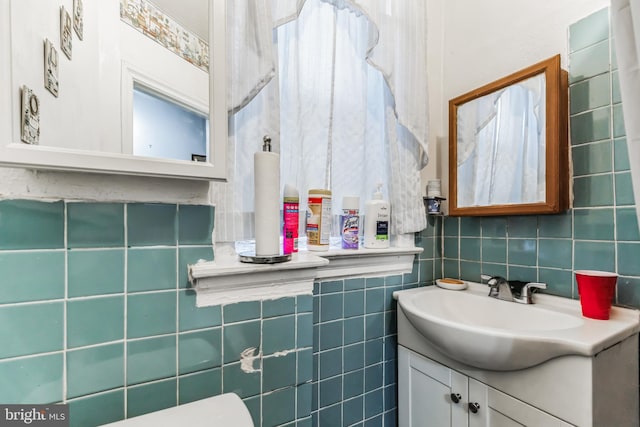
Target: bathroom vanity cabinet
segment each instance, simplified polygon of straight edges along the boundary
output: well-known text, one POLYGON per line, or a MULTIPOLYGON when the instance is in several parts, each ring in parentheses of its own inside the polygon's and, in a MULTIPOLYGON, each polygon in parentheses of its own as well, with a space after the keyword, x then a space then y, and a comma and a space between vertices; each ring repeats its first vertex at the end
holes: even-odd
POLYGON ((530 426, 558 427, 571 425, 554 416, 470 377, 400 346, 399 351, 399 426, 503 427, 530 426))
MULTIPOLYGON (((557 357, 529 368, 514 370, 488 370, 461 363, 442 353, 414 328, 399 305, 398 313, 398 410, 400 427, 454 427, 551 426, 575 426, 588 427, 611 426, 622 427, 639 425, 638 364, 638 333, 634 334, 590 357, 571 355, 557 357)), ((490 338, 480 345, 492 346, 490 338)))

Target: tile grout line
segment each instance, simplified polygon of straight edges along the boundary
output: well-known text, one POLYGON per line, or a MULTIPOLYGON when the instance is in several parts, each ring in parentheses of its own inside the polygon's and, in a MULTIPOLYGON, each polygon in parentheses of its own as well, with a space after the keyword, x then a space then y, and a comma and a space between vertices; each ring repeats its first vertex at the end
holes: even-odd
MULTIPOLYGON (((571 271, 574 271, 575 267, 575 241, 574 237, 575 217, 575 191, 574 189, 575 185, 574 169, 570 163, 569 175, 570 174, 570 188, 569 190, 571 199, 569 203, 570 205, 571 231, 571 246, 572 250, 571 259, 571 271)), ((568 152, 569 161, 572 162, 574 149, 577 144, 574 143, 571 138, 571 126, 573 115, 569 114, 568 121, 568 141, 569 145, 568 152)), ((573 55, 572 57, 571 53, 568 57, 568 70, 570 76, 573 55)), ((575 298, 575 294, 573 282, 573 277, 571 283, 571 296, 573 300, 575 298)), ((571 26, 568 30, 569 36, 569 41, 571 38, 571 26)), ((570 106, 571 100, 569 95, 568 100, 569 104, 568 108, 570 112, 570 106)), ((573 84, 569 81, 569 92, 573 84)))
MULTIPOLYGON (((383 296, 383 307, 381 312, 383 321, 383 327, 382 334, 379 338, 381 341, 382 352, 380 361, 376 363, 371 364, 369 367, 365 367, 365 391, 367 386, 367 382, 366 369, 375 366, 380 366, 382 373, 381 387, 374 389, 375 390, 381 389, 384 390, 385 378, 385 373, 384 366, 386 350, 387 343, 386 342, 386 335, 387 315, 385 303, 385 296, 388 283, 387 284, 388 276, 384 276, 383 290, 382 294, 383 296)), ((381 414, 384 413, 384 398, 382 401, 382 409, 381 414)), ((423 269, 421 267, 420 271, 423 269)))
POLYGON ((295 296, 293 299, 294 307, 293 311, 294 319, 294 343, 293 347, 296 354, 294 363, 295 365, 295 385, 293 386, 294 398, 294 421, 297 421, 299 417, 298 410, 298 388, 300 385, 299 371, 298 367, 300 363, 300 349, 298 346, 298 320, 297 299, 295 296))
MULTIPOLYGON (((617 203, 616 182, 615 159, 615 127, 613 89, 613 63, 612 28, 610 9, 608 10, 609 30, 609 51, 610 99, 611 120, 610 121, 610 131, 612 143, 610 148, 611 152, 611 168, 613 201, 613 229, 614 251, 614 272, 618 273, 618 257, 617 230, 618 226, 617 221, 617 203)), ((619 304, 619 289, 616 285, 615 292, 615 302, 619 304)))
POLYGON ((129 249, 128 242, 129 238, 128 233, 128 210, 129 204, 123 203, 123 210, 124 256, 124 276, 123 274, 124 302, 123 337, 124 341, 123 350, 123 394, 124 400, 123 405, 124 415, 124 419, 128 419, 128 389, 129 391, 128 382, 128 307, 128 277, 129 249))
POLYGON ((66 403, 68 399, 68 380, 67 363, 68 341, 68 318, 67 314, 68 308, 68 256, 69 253, 68 248, 68 204, 64 201, 63 224, 63 233, 64 255, 64 282, 63 323, 63 391, 62 389, 63 397, 63 403, 66 403))
POLYGON ((462 253, 462 217, 458 217, 458 225, 457 236, 458 252, 457 250, 458 261, 459 265, 458 266, 459 273, 458 277, 462 278, 462 272, 463 274, 462 268, 463 264, 462 253))
POLYGON ((264 335, 263 300, 259 301, 260 307, 259 319, 260 323, 260 339, 258 351, 257 356, 258 356, 259 370, 260 391, 259 395, 260 409, 260 425, 264 424, 263 423, 264 417, 264 390, 264 370, 263 365, 264 335))

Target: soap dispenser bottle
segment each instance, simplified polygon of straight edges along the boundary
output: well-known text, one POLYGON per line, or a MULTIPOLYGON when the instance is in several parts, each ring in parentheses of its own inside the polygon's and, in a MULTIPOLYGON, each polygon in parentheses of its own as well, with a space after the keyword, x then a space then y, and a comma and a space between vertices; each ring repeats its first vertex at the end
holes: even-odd
POLYGON ((364 231, 364 239, 363 246, 366 248, 387 248, 390 246, 389 235, 390 213, 390 206, 388 201, 383 200, 382 185, 380 182, 376 190, 373 195, 373 199, 366 202, 365 205, 364 231))

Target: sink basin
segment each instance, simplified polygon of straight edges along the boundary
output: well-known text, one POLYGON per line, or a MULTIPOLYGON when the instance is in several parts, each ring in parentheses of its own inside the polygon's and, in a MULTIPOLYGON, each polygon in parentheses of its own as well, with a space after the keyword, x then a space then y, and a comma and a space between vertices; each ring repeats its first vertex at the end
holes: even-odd
POLYGON ((414 328, 432 345, 445 355, 461 363, 477 368, 502 371, 524 369, 564 355, 575 355, 592 356, 604 349, 640 331, 640 316, 638 311, 616 307, 612 308, 609 321, 596 320, 582 317, 579 301, 537 293, 534 297, 535 304, 527 305, 504 301, 489 297, 487 286, 469 282, 469 289, 462 291, 445 290, 434 286, 398 291, 394 295, 398 301, 399 308, 414 328))

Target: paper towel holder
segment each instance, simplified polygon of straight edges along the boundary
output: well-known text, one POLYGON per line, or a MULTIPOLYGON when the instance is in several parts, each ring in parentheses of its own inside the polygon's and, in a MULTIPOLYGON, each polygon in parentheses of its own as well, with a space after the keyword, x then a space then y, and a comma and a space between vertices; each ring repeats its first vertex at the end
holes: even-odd
MULTIPOLYGON (((238 254, 240 262, 246 263, 261 264, 272 264, 285 262, 291 260, 291 254, 263 255, 256 255, 256 250, 250 251, 242 252, 238 254)), ((262 152, 271 152, 271 139, 267 134, 263 138, 263 143, 262 152)))

